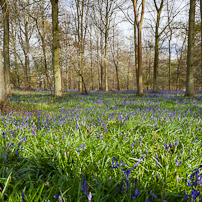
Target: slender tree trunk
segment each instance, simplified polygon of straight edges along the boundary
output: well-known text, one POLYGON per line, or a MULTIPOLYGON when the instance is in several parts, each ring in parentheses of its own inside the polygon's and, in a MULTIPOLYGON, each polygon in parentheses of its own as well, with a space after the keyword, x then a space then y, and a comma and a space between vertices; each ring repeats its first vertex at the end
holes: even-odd
POLYGON ((1 48, 0 50, 0 102, 4 102, 7 98, 5 86, 4 73, 3 68, 3 64, 2 59, 1 48))
POLYGON ((51 0, 52 6, 52 23, 53 41, 52 59, 53 68, 54 80, 54 95, 56 96, 60 96, 62 95, 61 80, 60 60, 59 51, 59 36, 58 19, 58 0, 51 0))
POLYGON ((167 0, 167 6, 168 20, 169 28, 170 32, 169 43, 169 90, 172 90, 171 81, 171 47, 172 33, 172 29, 170 25, 170 12, 173 12, 169 10, 169 4, 167 0))
POLYGON ((12 26, 12 35, 11 33, 13 44, 12 44, 13 46, 14 52, 13 50, 14 60, 15 71, 16 81, 16 87, 18 87, 19 89, 20 85, 19 81, 18 66, 17 59, 16 40, 17 36, 16 38, 16 28, 14 32, 14 27, 12 24, 11 28, 12 26))
POLYGON ((180 64, 180 60, 178 63, 177 69, 177 73, 176 86, 176 91, 179 90, 180 90, 180 82, 179 78, 180 64))
POLYGON ((137 38, 137 33, 136 28, 137 24, 136 26, 136 20, 134 23, 134 41, 135 55, 135 68, 136 78, 137 88, 138 90, 138 85, 139 81, 138 80, 138 53, 137 38))
POLYGON ((91 63, 90 61, 91 66, 90 64, 91 68, 91 84, 92 90, 94 90, 93 79, 93 75, 94 77, 93 72, 93 59, 92 44, 92 24, 90 27, 90 55, 91 63))
POLYGON ((69 89, 72 89, 72 70, 70 66, 69 71, 69 80, 70 78, 69 83, 69 89))
POLYGON ((176 80, 176 90, 180 90, 180 73, 181 63, 183 58, 183 54, 184 48, 186 41, 186 36, 185 36, 181 50, 180 57, 178 60, 178 62, 176 74, 177 79, 176 80))
MULTIPOLYGON (((120 84, 119 79, 118 66, 118 62, 115 66, 116 70, 116 74, 117 86, 117 90, 120 91, 120 84)), ((114 83, 115 83, 115 82, 114 81, 114 83)))
POLYGON ((107 0, 106 13, 105 32, 105 58, 104 56, 105 60, 105 91, 108 91, 108 57, 107 59, 108 55, 108 19, 109 15, 108 6, 108 1, 110 0, 107 0))
POLYGON ((170 29, 171 33, 169 40, 169 90, 172 90, 171 83, 171 45, 172 33, 172 29, 171 31, 170 29))
POLYGON ((156 0, 154 0, 155 7, 157 12, 157 19, 155 33, 155 47, 154 64, 154 68, 153 85, 153 92, 157 92, 158 90, 158 76, 159 60, 159 44, 160 36, 159 32, 160 18, 163 6, 163 4, 164 0, 161 0, 161 3, 159 9, 157 6, 156 0))
POLYGON ((69 88, 69 83, 68 85, 69 81, 68 67, 66 63, 66 90, 70 89, 69 88))
POLYGON ((104 56, 103 41, 103 35, 101 31, 101 34, 100 46, 101 50, 101 60, 100 64, 101 70, 101 89, 99 90, 104 90, 104 56))
POLYGON ((99 62, 99 47, 98 43, 99 45, 98 36, 97 39, 97 64, 98 78, 98 89, 100 90, 101 83, 100 74, 100 70, 99 72, 100 67, 99 62))
POLYGON ((29 82, 29 72, 28 74, 29 70, 29 55, 28 57, 29 50, 29 46, 28 31, 28 23, 26 19, 25 26, 25 41, 26 45, 25 54, 25 89, 28 89, 30 85, 29 82))
MULTIPOLYGON (((48 72, 48 68, 47 61, 46 52, 45 37, 45 27, 44 12, 44 8, 45 10, 44 5, 45 7, 44 3, 45 4, 44 0, 43 0, 41 9, 42 11, 42 35, 39 29, 38 24, 37 25, 38 32, 41 38, 42 46, 44 61, 44 69, 46 77, 47 82, 49 87, 51 91, 51 94, 53 94, 52 89, 52 87, 50 79, 48 72)), ((37 21, 36 23, 38 23, 37 21)))
POLYGON ((20 85, 19 81, 18 68, 17 58, 16 49, 16 45, 14 42, 14 48, 13 46, 14 50, 14 58, 15 70, 15 74, 17 82, 16 88, 17 86, 19 89, 20 85))
POLYGON ((4 26, 4 44, 3 48, 4 62, 4 66, 5 82, 6 90, 7 94, 11 94, 10 77, 10 66, 9 49, 9 17, 8 4, 7 0, 3 0, 2 5, 3 12, 4 26))
POLYGON ((151 51, 152 47, 150 46, 149 60, 149 89, 151 89, 151 51))
POLYGON ((128 91, 129 89, 129 78, 130 66, 130 62, 129 60, 128 66, 127 79, 127 87, 126 85, 128 91))
POLYGON ((139 80, 138 84, 138 88, 137 95, 143 95, 143 89, 142 74, 142 32, 141 28, 138 27, 138 82, 139 80))
MULTIPOLYGON (((150 72, 150 57, 148 57, 148 65, 147 78, 147 90, 149 90, 149 78, 150 74, 149 76, 150 72)), ((150 54, 149 53, 149 55, 150 55, 150 54)))
POLYGON ((194 74, 193 70, 194 66, 194 36, 195 18, 195 10, 196 0, 190 0, 189 20, 189 24, 188 41, 188 45, 187 62, 187 74, 186 87, 186 91, 185 95, 188 96, 194 96, 194 74))
POLYGON ((154 69, 153 84, 153 92, 157 92, 158 90, 158 74, 159 58, 159 35, 158 31, 159 27, 160 16, 158 13, 157 17, 157 21, 155 35, 155 48, 154 63, 154 69))

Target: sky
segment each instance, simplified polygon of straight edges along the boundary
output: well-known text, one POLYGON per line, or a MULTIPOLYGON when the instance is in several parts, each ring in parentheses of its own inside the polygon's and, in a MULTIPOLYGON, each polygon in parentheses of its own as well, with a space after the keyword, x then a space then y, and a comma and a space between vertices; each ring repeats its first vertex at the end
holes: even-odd
MULTIPOLYGON (((124 7, 123 11, 119 10, 116 13, 118 23, 119 22, 118 26, 123 39, 125 44, 128 45, 131 43, 129 39, 129 38, 133 38, 134 29, 132 24, 128 22, 126 18, 123 16, 127 16, 133 20, 134 16, 133 11, 133 6, 131 0, 126 0, 127 2, 124 7)), ((154 31, 155 29, 156 11, 154 5, 154 1, 152 0, 146 0, 145 7, 145 12, 144 16, 143 25, 142 35, 143 41, 147 40, 152 42, 154 45, 154 33, 151 28, 152 26, 154 31)), ((174 21, 180 21, 186 24, 188 20, 189 6, 186 6, 188 1, 189 0, 172 0, 170 1, 174 1, 174 9, 173 9, 175 14, 179 12, 177 11, 182 11, 175 17, 174 21)), ((167 5, 164 5, 163 10, 161 15, 162 19, 160 23, 160 29, 162 29, 167 23, 167 5)), ((174 44, 178 43, 180 48, 181 44, 182 46, 183 37, 180 37, 182 38, 176 36, 179 31, 175 30, 173 35, 172 44, 174 44)), ((69 5, 71 5, 72 0, 61 0, 62 7, 67 9, 67 12, 69 9, 69 5)), ((173 59, 175 59, 175 47, 173 46, 172 45, 173 59)), ((164 48, 168 47, 168 40, 165 40, 164 44, 164 48)), ((159 7, 160 3, 159 0, 157 0, 157 4, 159 7)), ((170 6, 168 9, 171 10, 170 6)), ((168 0, 164 0, 164 2, 166 1, 168 0)))

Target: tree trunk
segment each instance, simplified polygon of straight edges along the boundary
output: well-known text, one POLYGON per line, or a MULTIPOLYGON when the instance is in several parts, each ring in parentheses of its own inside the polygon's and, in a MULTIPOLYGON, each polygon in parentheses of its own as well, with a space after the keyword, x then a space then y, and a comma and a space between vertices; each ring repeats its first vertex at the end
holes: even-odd
POLYGON ((143 95, 143 89, 142 74, 142 43, 141 39, 142 40, 141 38, 142 32, 141 28, 138 27, 138 84, 137 95, 143 95))
POLYGON ((104 59, 105 63, 105 91, 108 91, 108 65, 107 67, 108 63, 108 57, 107 59, 108 53, 108 20, 109 16, 108 5, 108 1, 110 0, 107 0, 106 11, 106 20, 105 24, 106 22, 105 27, 105 58, 104 56, 105 60, 104 59))
POLYGON ((172 90, 171 83, 171 43, 172 35, 172 31, 170 28, 171 34, 169 40, 169 90, 172 90))
POLYGON ((101 30, 101 38, 100 42, 101 54, 101 60, 100 64, 101 70, 101 89, 99 90, 104 90, 104 58, 103 54, 104 56, 103 45, 103 35, 101 30))
POLYGON ((17 55, 16 44, 16 28, 14 32, 14 27, 11 23, 12 31, 12 35, 11 33, 13 44, 12 44, 14 51, 13 50, 14 60, 15 72, 16 80, 16 87, 18 87, 19 89, 20 86, 18 69, 17 55))
POLYGON ((44 15, 44 11, 45 7, 44 9, 45 4, 44 0, 43 0, 41 9, 42 11, 42 35, 41 33, 38 26, 38 22, 36 21, 38 32, 40 36, 42 44, 43 55, 44 59, 44 69, 46 77, 47 82, 51 92, 51 94, 53 94, 52 89, 52 87, 50 79, 48 72, 48 68, 47 61, 46 52, 45 37, 45 24, 44 15))
POLYGON ((98 90, 100 90, 101 84, 100 73, 99 68, 100 70, 99 59, 99 47, 98 43, 99 45, 98 36, 97 38, 97 64, 98 78, 98 90))
POLYGON ((143 90, 142 73, 142 40, 141 42, 142 38, 142 27, 144 14, 145 4, 145 0, 142 0, 142 9, 140 22, 138 18, 137 7, 137 0, 132 0, 134 7, 135 21, 137 26, 138 36, 138 84, 137 95, 143 95, 143 90))
POLYGON ((4 68, 5 78, 5 82, 6 90, 7 94, 11 94, 10 77, 10 67, 9 50, 9 17, 8 4, 7 0, 5 0, 2 2, 3 4, 2 6, 4 18, 4 46, 3 50, 4 60, 4 68))
POLYGON ((153 92, 157 92, 158 90, 158 74, 159 58, 159 35, 158 30, 159 28, 160 16, 158 12, 157 17, 157 21, 155 35, 155 48, 154 63, 154 69, 153 84, 153 92))
POLYGON ((72 70, 70 66, 69 71, 69 89, 72 89, 72 70))
POLYGON ((138 90, 138 85, 139 81, 138 80, 138 53, 137 38, 137 33, 136 29, 137 31, 136 27, 136 25, 137 27, 136 22, 134 22, 134 41, 135 55, 135 68, 136 78, 137 88, 138 90))
POLYGON ((128 66, 127 79, 127 86, 126 87, 128 91, 129 89, 129 80, 130 66, 130 62, 129 60, 128 66))
POLYGON ((92 50, 93 52, 92 47, 92 24, 90 27, 90 55, 91 63, 90 61, 91 66, 90 64, 91 68, 91 89, 94 90, 93 79, 93 54, 92 50))
POLYGON ((6 96, 5 82, 4 77, 3 64, 2 59, 1 48, 0 51, 0 102, 2 102, 6 101, 7 95, 6 96))
POLYGON ((151 89, 151 52, 152 46, 150 46, 149 60, 149 89, 151 89))
POLYGON ((56 96, 60 96, 62 95, 61 80, 60 60, 59 51, 59 36, 58 19, 58 0, 51 0, 52 6, 52 24, 53 42, 52 59, 53 68, 54 80, 54 95, 56 96))
POLYGON ((194 36, 195 18, 195 8, 196 0, 190 0, 189 20, 189 24, 188 39, 188 45, 187 62, 187 74, 186 87, 186 91, 185 95, 188 96, 194 96, 194 75, 193 71, 194 65, 194 36))
POLYGON ((30 85, 29 82, 29 72, 28 74, 29 68, 29 58, 28 54, 29 52, 29 46, 28 31, 28 23, 26 19, 25 28, 25 41, 26 39, 25 43, 26 41, 25 57, 25 89, 28 89, 30 85))
POLYGON ((157 92, 158 90, 158 76, 159 60, 159 43, 160 35, 162 34, 159 34, 159 30, 160 20, 161 13, 163 6, 163 4, 164 0, 161 0, 161 3, 159 9, 157 6, 156 0, 154 0, 155 7, 157 12, 157 19, 155 33, 155 49, 154 64, 154 68, 153 85, 153 92, 157 92))
POLYGON ((70 89, 69 88, 69 84, 68 86, 69 81, 69 77, 67 63, 66 66, 66 90, 70 89))

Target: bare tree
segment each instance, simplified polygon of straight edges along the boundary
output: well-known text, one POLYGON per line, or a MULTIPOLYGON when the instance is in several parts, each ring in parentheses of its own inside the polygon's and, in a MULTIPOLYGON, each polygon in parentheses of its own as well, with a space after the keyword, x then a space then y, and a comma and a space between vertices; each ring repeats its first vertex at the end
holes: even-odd
POLYGON ((42 46, 43 55, 44 63, 44 71, 46 78, 48 86, 51 91, 52 94, 52 87, 50 77, 48 73, 47 57, 46 48, 45 33, 46 35, 45 30, 45 18, 44 14, 45 16, 44 10, 45 12, 45 1, 43 0, 40 2, 39 10, 40 8, 41 14, 41 27, 39 21, 39 20, 40 19, 36 18, 40 16, 37 14, 37 17, 36 17, 32 15, 29 13, 28 13, 34 20, 36 24, 36 26, 39 36, 41 40, 42 46))

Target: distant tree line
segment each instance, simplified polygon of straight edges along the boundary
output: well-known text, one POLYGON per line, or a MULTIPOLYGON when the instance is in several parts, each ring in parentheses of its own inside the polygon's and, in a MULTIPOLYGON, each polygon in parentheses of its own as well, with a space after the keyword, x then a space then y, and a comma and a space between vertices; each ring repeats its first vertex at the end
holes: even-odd
POLYGON ((35 88, 44 89, 49 89, 54 96, 62 96, 63 91, 67 89, 78 89, 79 93, 88 93, 88 89, 107 91, 112 90, 137 89, 137 95, 143 95, 143 89, 151 89, 156 93, 159 89, 174 90, 185 90, 187 96, 194 96, 194 90, 202 90, 202 51, 201 35, 202 1, 191 0, 187 2, 174 0, 154 0, 150 1, 144 0, 75 0, 70 1, 56 0, 0 0, 1 11, 0 16, 2 20, 0 30, 3 52, 0 51, 0 101, 4 101, 11 92, 11 87, 29 89, 35 88), (120 27, 126 20, 133 26, 133 34, 125 38, 120 27), (189 14, 188 22, 179 19, 179 15, 189 14))

